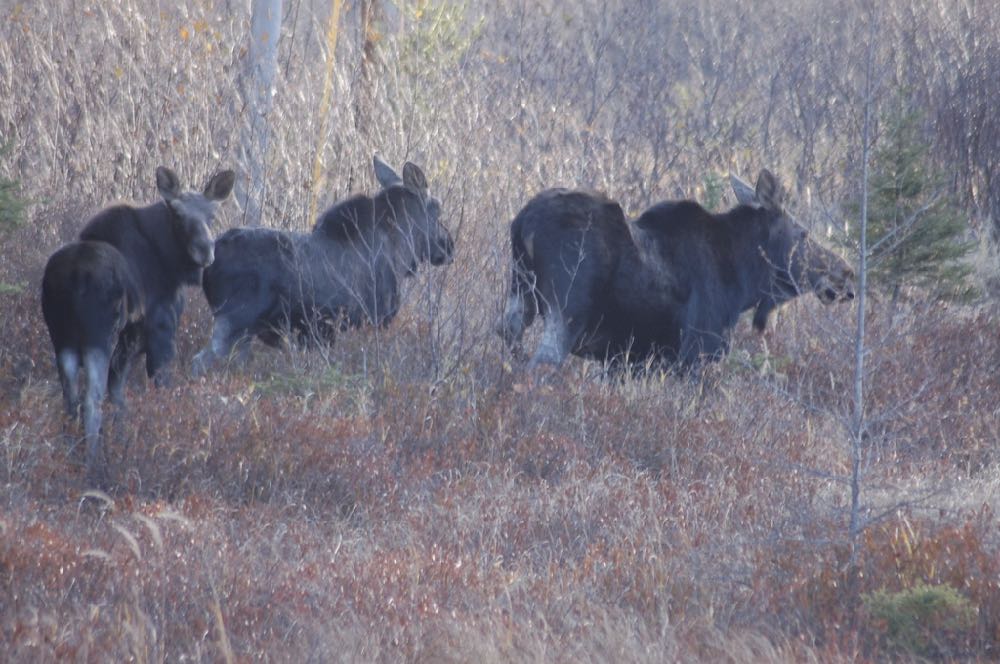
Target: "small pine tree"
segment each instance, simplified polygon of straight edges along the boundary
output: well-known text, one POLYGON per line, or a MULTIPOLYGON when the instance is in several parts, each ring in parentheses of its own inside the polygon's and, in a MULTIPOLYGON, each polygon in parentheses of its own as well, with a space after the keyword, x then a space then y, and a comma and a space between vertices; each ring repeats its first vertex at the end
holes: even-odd
MULTIPOLYGON (((0 233, 11 229, 22 222, 26 205, 25 201, 18 195, 19 183, 0 176, 0 233)), ((0 148, 1 157, 9 148, 0 148)))
POLYGON ((945 585, 930 585, 919 582, 914 586, 896 593, 883 590, 861 596, 872 619, 871 627, 891 650, 908 652, 922 657, 942 658, 951 652, 963 650, 962 645, 971 641, 976 623, 977 609, 969 600, 952 587, 945 585))
MULTIPOLYGON (((931 165, 929 155, 930 147, 922 135, 920 114, 901 105, 883 118, 884 133, 873 155, 869 208, 868 237, 870 278, 876 286, 898 298, 903 286, 914 286, 928 291, 938 298, 963 301, 973 298, 976 290, 969 281, 973 268, 965 259, 977 246, 969 237, 967 220, 947 194, 943 175, 931 165)), ((852 220, 850 231, 853 239, 857 239, 859 224, 852 220)), ((859 212, 851 209, 851 218, 856 219, 859 212)))
MULTIPOLYGON (((23 222, 27 202, 19 194, 19 185, 17 181, 0 176, 0 241, 5 234, 23 222)), ((0 274, 0 294, 11 292, 20 292, 24 287, 7 283, 3 279, 5 274, 0 274)), ((6 156, 10 149, 9 145, 0 147, 0 157, 6 156)))
POLYGON ((727 178, 720 174, 715 172, 709 172, 703 179, 702 183, 700 201, 703 206, 708 210, 713 211, 718 211, 723 203, 725 193, 727 190, 727 178))

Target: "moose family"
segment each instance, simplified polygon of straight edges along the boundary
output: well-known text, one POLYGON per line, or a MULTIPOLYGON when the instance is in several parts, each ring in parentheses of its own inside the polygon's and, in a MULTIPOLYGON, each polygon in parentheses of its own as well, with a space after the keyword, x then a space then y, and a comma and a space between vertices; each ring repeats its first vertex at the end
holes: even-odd
MULTIPOLYGON (((254 336, 267 345, 333 343, 338 332, 363 325, 388 326, 400 309, 402 280, 415 274, 420 264, 444 265, 453 261, 454 239, 441 221, 441 202, 433 196, 423 171, 413 163, 404 164, 401 175, 376 155, 373 162, 379 193, 349 197, 324 211, 307 234, 263 228, 233 228, 213 241, 211 225, 236 182, 233 170, 221 171, 200 191, 183 191, 176 173, 163 166, 156 170, 156 186, 163 200, 147 207, 115 206, 100 212, 83 227, 78 239, 54 252, 44 270, 41 298, 43 315, 50 334, 67 412, 83 421, 86 470, 91 481, 104 481, 100 430, 104 397, 120 408, 124 403, 124 384, 132 359, 144 354, 147 374, 157 386, 167 382, 183 305, 182 285, 201 285, 214 319, 210 341, 194 358, 193 372, 202 373, 237 350, 245 355, 254 336), (81 371, 84 388, 81 401, 77 382, 81 371)), ((688 372, 723 355, 740 313, 753 309, 753 326, 763 331, 770 311, 809 288, 824 303, 853 299, 853 272, 847 263, 820 245, 783 208, 782 186, 766 169, 753 187, 734 176, 732 183, 739 205, 725 214, 712 214, 693 201, 663 201, 630 222, 619 204, 599 193, 551 188, 532 198, 514 218, 510 230, 512 260, 509 299, 496 329, 506 345, 520 353, 524 332, 540 314, 544 322, 541 341, 528 366, 560 365, 569 354, 604 362, 612 372, 656 366, 688 372)))

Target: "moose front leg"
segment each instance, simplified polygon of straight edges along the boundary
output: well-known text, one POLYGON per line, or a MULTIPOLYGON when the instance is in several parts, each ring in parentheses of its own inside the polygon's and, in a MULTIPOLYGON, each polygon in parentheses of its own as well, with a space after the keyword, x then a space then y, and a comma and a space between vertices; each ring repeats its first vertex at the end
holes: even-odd
POLYGON ((144 329, 144 343, 146 354, 146 365, 147 375, 152 378, 157 387, 165 387, 169 385, 170 379, 166 366, 173 360, 176 354, 174 338, 183 306, 183 301, 179 295, 175 301, 151 308, 147 313, 144 329))

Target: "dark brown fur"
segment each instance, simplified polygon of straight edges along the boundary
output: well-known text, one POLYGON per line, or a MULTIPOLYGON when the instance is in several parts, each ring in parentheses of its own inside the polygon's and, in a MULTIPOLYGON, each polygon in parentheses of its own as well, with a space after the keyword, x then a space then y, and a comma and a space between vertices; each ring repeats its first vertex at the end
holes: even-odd
POLYGON ((430 194, 424 173, 412 163, 404 165, 402 178, 376 156, 373 161, 375 173, 383 189, 373 196, 356 195, 331 207, 319 217, 311 233, 294 233, 262 228, 236 228, 222 235, 216 243, 217 261, 205 274, 203 289, 215 317, 211 342, 195 359, 195 371, 201 373, 229 354, 235 345, 255 336, 270 345, 279 345, 289 331, 300 341, 320 340, 330 344, 340 329, 368 324, 389 325, 400 307, 400 280, 415 273, 418 264, 426 260, 436 265, 451 261, 454 241, 439 221, 440 203, 430 194))
POLYGON ((498 331, 510 346, 519 347, 524 330, 539 312, 545 320, 543 339, 531 362, 559 365, 569 353, 614 364, 642 366, 649 362, 693 368, 705 359, 717 359, 728 347, 728 337, 741 312, 754 308, 754 326, 763 330, 770 311, 809 287, 825 302, 853 298, 853 272, 846 263, 808 238, 804 229, 782 210, 780 185, 769 172, 762 171, 755 190, 734 177, 733 185, 742 204, 724 214, 712 214, 693 201, 664 202, 652 207, 631 224, 626 223, 621 208, 600 194, 549 189, 530 201, 515 218, 511 228, 513 271, 509 300, 498 331))

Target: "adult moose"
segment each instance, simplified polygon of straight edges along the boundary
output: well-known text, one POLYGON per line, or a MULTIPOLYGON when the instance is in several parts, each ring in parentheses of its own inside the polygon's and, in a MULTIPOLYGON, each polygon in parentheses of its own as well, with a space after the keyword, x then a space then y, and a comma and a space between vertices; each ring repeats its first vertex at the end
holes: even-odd
POLYGON ((421 168, 407 161, 400 176, 376 155, 373 160, 376 178, 383 188, 376 196, 356 195, 336 204, 322 213, 309 234, 262 228, 233 228, 217 239, 215 263, 204 272, 203 289, 214 314, 211 342, 195 357, 195 373, 206 371, 217 359, 227 357, 238 342, 246 342, 255 335, 271 347, 280 345, 287 330, 303 341, 320 340, 331 343, 338 330, 364 324, 389 325, 400 307, 400 279, 415 274, 420 261, 438 265, 451 261, 454 240, 440 223, 440 202, 432 196, 421 168))
POLYGON ((809 238, 806 231, 782 209, 782 187, 768 170, 761 171, 755 188, 732 175, 731 182, 740 205, 728 212, 714 215, 692 201, 663 202, 652 207, 630 224, 619 205, 599 194, 561 189, 546 190, 534 198, 518 213, 511 226, 513 270, 510 294, 498 331, 509 346, 519 348, 524 332, 539 312, 544 318, 543 338, 530 363, 560 365, 568 354, 610 362, 613 368, 640 367, 651 361, 691 370, 706 360, 717 360, 728 348, 728 336, 742 312, 754 308, 753 327, 763 332, 770 311, 809 288, 825 304, 853 298, 853 272, 847 263, 809 238))
POLYGON ((57 250, 48 261, 43 275, 41 301, 43 314, 55 352, 66 408, 72 417, 79 411, 78 374, 83 369, 85 388, 82 413, 86 444, 85 457, 89 476, 96 479, 99 472, 101 407, 106 391, 113 402, 122 406, 125 380, 132 357, 145 353, 147 375, 162 383, 162 369, 175 356, 174 335, 183 306, 180 288, 183 284, 199 285, 203 268, 212 263, 214 252, 210 227, 221 201, 228 197, 235 179, 233 171, 220 172, 209 181, 203 192, 182 191, 177 175, 165 166, 156 169, 156 184, 163 201, 141 208, 121 204, 101 211, 87 223, 77 240, 57 250))

